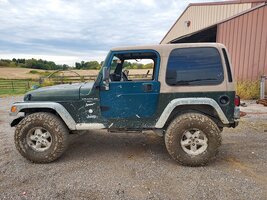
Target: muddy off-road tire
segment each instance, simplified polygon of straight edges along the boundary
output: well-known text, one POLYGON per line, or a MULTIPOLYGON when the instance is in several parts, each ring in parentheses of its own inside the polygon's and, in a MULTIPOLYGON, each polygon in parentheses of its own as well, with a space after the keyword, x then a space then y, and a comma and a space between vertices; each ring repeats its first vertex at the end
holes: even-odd
POLYGON ((170 124, 167 129, 165 136, 165 141, 166 147, 171 157, 175 160, 180 164, 188 166, 201 166, 206 164, 213 159, 214 159, 218 151, 219 146, 221 145, 221 138, 220 131, 216 123, 208 117, 199 113, 185 113, 175 118, 170 124))
POLYGON ((51 113, 40 112, 38 113, 34 113, 27 116, 18 124, 16 128, 14 137, 15 141, 15 145, 20 154, 24 157, 32 162, 37 163, 48 163, 53 161, 60 157, 66 149, 68 145, 69 130, 60 118, 55 115, 51 113))

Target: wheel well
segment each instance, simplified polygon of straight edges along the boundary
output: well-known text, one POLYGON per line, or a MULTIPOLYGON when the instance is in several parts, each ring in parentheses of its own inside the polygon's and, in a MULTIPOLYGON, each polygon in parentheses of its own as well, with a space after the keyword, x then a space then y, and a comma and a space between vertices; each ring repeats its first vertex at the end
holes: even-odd
POLYGON ((171 121, 179 115, 190 112, 195 112, 203 114, 211 118, 218 126, 219 127, 223 127, 223 125, 216 111, 212 106, 208 105, 180 105, 182 106, 177 106, 171 113, 168 118, 167 122, 165 123, 165 127, 166 129, 171 122, 171 121))
POLYGON ((51 113, 59 117, 66 126, 67 127, 68 127, 66 123, 65 122, 61 117, 56 111, 56 110, 49 108, 27 108, 20 110, 20 112, 24 112, 25 114, 25 116, 35 113, 40 112, 46 112, 51 113))
POLYGON ((52 113, 60 117, 56 111, 50 108, 26 108, 21 110, 20 111, 20 112, 24 112, 26 116, 27 115, 32 114, 38 112, 47 112, 52 113))

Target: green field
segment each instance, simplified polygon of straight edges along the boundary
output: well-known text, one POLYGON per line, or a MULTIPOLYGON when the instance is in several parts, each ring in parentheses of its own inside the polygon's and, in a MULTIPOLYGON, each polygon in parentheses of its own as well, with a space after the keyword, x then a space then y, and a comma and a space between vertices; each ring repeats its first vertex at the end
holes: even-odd
POLYGON ((24 94, 31 89, 33 85, 38 85, 38 83, 37 81, 29 80, 12 80, 0 79, 0 96, 5 96, 20 95, 24 94))

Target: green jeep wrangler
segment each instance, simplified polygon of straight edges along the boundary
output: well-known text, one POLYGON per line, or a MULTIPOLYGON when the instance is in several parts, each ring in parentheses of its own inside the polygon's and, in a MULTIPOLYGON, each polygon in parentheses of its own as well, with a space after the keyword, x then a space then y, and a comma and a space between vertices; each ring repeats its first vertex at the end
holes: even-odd
POLYGON ((115 132, 123 131, 136 132, 151 130, 164 136, 167 149, 172 158, 182 165, 196 166, 203 165, 215 157, 218 149, 221 144, 221 133, 224 127, 236 127, 238 123, 240 98, 235 95, 233 78, 230 63, 225 46, 215 43, 203 43, 199 44, 176 44, 130 47, 116 48, 112 49, 107 56, 95 82, 59 85, 50 87, 46 87, 31 91, 26 94, 23 102, 13 103, 10 114, 16 116, 19 112, 24 114, 12 121, 11 126, 16 126, 15 135, 15 145, 20 154, 29 160, 36 163, 48 163, 60 157, 67 148, 69 134, 81 131, 103 129, 115 132), (153 69, 151 76, 143 76, 133 80, 125 69, 126 64, 148 59, 153 69))

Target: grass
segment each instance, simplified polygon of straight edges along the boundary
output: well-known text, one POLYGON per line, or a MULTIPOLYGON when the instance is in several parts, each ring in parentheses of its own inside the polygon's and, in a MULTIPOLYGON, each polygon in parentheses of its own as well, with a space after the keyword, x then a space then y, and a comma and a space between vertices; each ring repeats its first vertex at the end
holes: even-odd
POLYGON ((27 91, 19 89, 11 90, 13 89, 0 89, 0 97, 12 96, 16 96, 25 94, 27 91))
POLYGON ((260 93, 260 82, 258 81, 240 81, 236 82, 236 91, 237 95, 239 95, 241 99, 247 100, 258 99, 259 99, 260 93))
POLYGON ((12 80, 0 79, 0 96, 2 97, 7 96, 18 95, 22 95, 26 93, 28 91, 32 89, 30 88, 34 85, 38 85, 38 83, 37 81, 29 80, 12 80), (13 82, 13 86, 12 84, 13 82))
POLYGON ((32 70, 27 73, 32 74, 34 74, 42 76, 46 76, 45 77, 51 74, 53 72, 49 71, 42 71, 32 70))
POLYGON ((55 82, 51 81, 47 79, 45 79, 43 83, 42 82, 41 87, 51 86, 55 85, 55 82))

